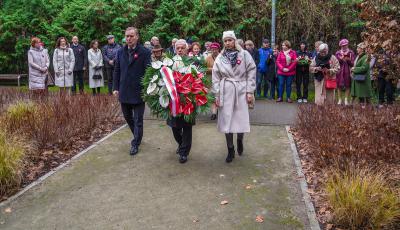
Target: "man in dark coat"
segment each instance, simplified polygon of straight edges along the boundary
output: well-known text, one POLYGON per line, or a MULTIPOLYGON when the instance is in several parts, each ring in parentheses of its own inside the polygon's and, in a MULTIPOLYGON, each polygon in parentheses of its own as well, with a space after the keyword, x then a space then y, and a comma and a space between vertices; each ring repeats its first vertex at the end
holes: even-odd
POLYGON ((138 29, 129 26, 125 31, 126 45, 117 52, 115 60, 114 79, 113 78, 114 95, 118 95, 124 117, 132 132, 134 137, 131 143, 130 155, 134 155, 138 153, 143 134, 143 117, 145 108, 145 104, 141 96, 142 88, 142 79, 145 73, 146 68, 151 64, 151 55, 150 51, 138 43, 139 35, 138 29))
POLYGON ((102 51, 103 57, 103 61, 105 65, 106 75, 108 83, 108 91, 111 96, 112 91, 113 81, 113 74, 115 65, 115 61, 117 52, 121 47, 119 44, 115 43, 115 39, 113 35, 107 35, 108 45, 104 46, 102 51))
POLYGON ((78 80, 80 94, 81 93, 82 94, 84 90, 84 83, 83 78, 84 70, 86 69, 87 61, 86 49, 83 45, 79 44, 79 40, 77 36, 72 37, 72 43, 71 47, 73 51, 75 58, 75 63, 73 73, 73 85, 71 89, 74 94, 76 91, 76 83, 78 80))

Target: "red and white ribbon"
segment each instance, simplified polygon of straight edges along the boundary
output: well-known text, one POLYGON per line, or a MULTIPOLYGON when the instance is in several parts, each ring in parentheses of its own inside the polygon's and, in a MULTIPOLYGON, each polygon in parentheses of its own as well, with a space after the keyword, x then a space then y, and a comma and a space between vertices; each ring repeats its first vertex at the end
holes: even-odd
POLYGON ((171 98, 172 108, 172 113, 173 117, 176 117, 178 115, 179 105, 179 95, 176 88, 175 81, 173 77, 173 73, 171 69, 165 66, 163 66, 160 70, 162 76, 164 81, 166 84, 166 86, 171 98))

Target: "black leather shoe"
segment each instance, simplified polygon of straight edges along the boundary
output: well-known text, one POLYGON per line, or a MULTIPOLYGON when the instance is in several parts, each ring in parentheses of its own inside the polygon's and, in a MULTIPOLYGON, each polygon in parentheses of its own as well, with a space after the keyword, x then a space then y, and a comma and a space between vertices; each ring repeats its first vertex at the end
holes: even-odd
POLYGON ((180 154, 179 161, 181 164, 186 163, 188 159, 187 160, 187 156, 181 155, 180 154))
POLYGON ((228 148, 228 154, 226 159, 226 163, 229 163, 233 161, 231 160, 233 160, 235 156, 235 152, 234 148, 228 148))
POLYGON ((216 114, 212 114, 210 119, 212 120, 216 120, 217 119, 217 115, 216 114))
POLYGON ((243 153, 243 140, 237 140, 237 148, 238 154, 240 157, 243 153))
POLYGON ((181 149, 180 145, 179 145, 176 151, 177 152, 175 153, 179 155, 180 147, 181 149))
POLYGON ((133 156, 137 154, 138 152, 139 151, 137 146, 132 146, 130 150, 130 155, 133 156))

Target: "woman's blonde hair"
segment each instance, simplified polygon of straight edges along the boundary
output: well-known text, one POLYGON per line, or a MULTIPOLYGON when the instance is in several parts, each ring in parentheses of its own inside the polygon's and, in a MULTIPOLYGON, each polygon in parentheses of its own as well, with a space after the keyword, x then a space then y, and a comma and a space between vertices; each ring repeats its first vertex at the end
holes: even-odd
POLYGON ((245 43, 245 46, 249 45, 253 50, 254 48, 255 47, 253 42, 251 40, 247 40, 245 43))
POLYGON ((288 48, 290 49, 291 47, 291 43, 287 40, 283 41, 282 44, 283 44, 288 48))

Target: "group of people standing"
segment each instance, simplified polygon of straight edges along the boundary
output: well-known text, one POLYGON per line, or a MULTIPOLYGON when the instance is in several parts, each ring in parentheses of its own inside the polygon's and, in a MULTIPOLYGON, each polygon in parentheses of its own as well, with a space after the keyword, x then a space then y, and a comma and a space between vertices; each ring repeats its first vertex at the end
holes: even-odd
MULTIPOLYGON (((238 45, 234 31, 226 31, 222 35, 224 46, 221 52, 219 43, 208 43, 206 55, 200 52, 201 48, 200 44, 196 43, 189 45, 187 41, 183 39, 173 40, 173 47, 169 50, 173 55, 175 60, 179 60, 183 57, 191 56, 191 57, 205 60, 208 67, 207 71, 212 77, 212 86, 211 90, 215 96, 216 100, 214 109, 218 109, 218 130, 225 134, 228 152, 226 159, 227 164, 232 162, 235 157, 234 134, 237 134, 237 153, 242 156, 244 149, 244 133, 250 132, 249 105, 254 103, 254 93, 256 86, 256 66, 250 54, 238 45)), ((128 124, 134 137, 131 142, 130 155, 137 155, 143 136, 143 117, 145 106, 141 94, 143 87, 141 80, 145 73, 146 69, 152 61, 160 61, 164 60, 163 50, 156 42, 152 44, 151 48, 147 48, 138 43, 139 37, 139 30, 133 27, 128 27, 125 32, 126 45, 116 52, 113 88, 113 94, 118 96, 124 117, 128 124)), ((171 128, 173 136, 178 146, 176 153, 179 157, 179 163, 187 162, 192 144, 192 132, 195 122, 186 122, 183 117, 171 117, 167 119, 167 123, 171 128)))
POLYGON ((56 42, 56 46, 53 55, 53 62, 54 76, 48 71, 51 63, 48 51, 44 46, 43 42, 37 37, 31 38, 31 46, 28 52, 29 78, 29 89, 34 92, 42 94, 47 92, 47 86, 54 85, 62 89, 71 92, 75 94, 78 88, 81 95, 84 91, 84 72, 88 67, 89 88, 91 88, 94 95, 99 94, 102 87, 104 87, 104 78, 106 78, 108 85, 108 91, 111 96, 112 92, 112 87, 114 67, 114 63, 117 51, 122 47, 115 42, 113 35, 107 35, 108 44, 101 50, 99 47, 99 41, 95 40, 91 41, 89 50, 87 52, 85 47, 80 43, 77 36, 72 37, 72 44, 69 43, 66 37, 59 37, 56 42))

